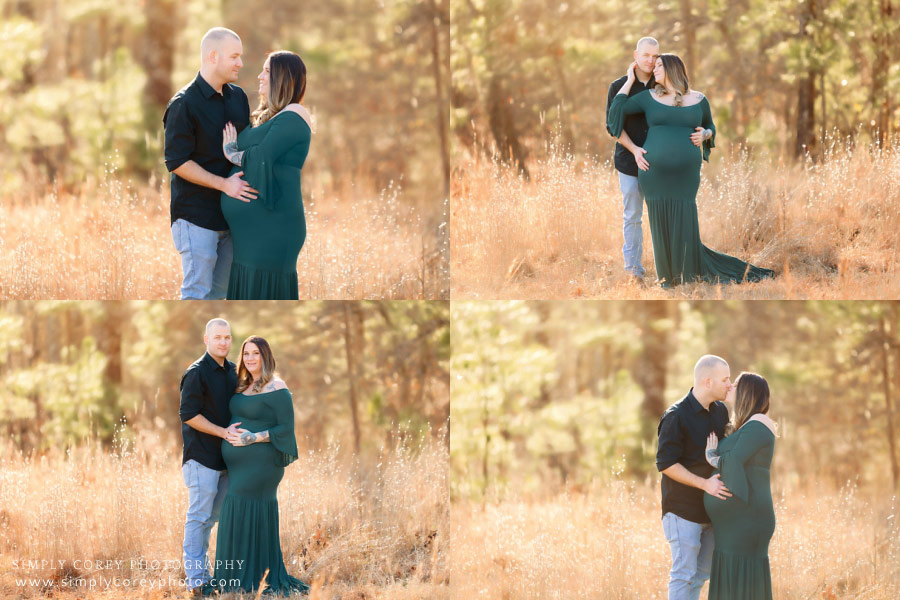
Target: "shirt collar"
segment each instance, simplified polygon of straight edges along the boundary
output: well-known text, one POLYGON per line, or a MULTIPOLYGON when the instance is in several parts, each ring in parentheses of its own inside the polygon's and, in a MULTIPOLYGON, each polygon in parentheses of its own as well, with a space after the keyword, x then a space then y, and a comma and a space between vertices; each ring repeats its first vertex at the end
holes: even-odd
POLYGON ((655 79, 653 74, 651 72, 651 76, 647 83, 645 84, 636 79, 635 81, 641 85, 645 89, 652 89, 655 85, 655 79))
POLYGON ((224 364, 220 366, 210 354, 206 352, 203 358, 204 363, 209 367, 215 369, 220 369, 227 370, 228 362, 227 358, 225 359, 224 364))
POLYGON ((696 398, 693 393, 693 386, 686 397, 686 400, 688 405, 694 413, 704 412, 709 412, 709 410, 704 408, 699 402, 696 398))
MULTIPOLYGON (((203 97, 207 99, 219 94, 202 76, 198 71, 195 81, 197 84, 203 97)), ((228 83, 222 85, 222 94, 225 98, 229 98, 231 94, 231 89, 228 83)))

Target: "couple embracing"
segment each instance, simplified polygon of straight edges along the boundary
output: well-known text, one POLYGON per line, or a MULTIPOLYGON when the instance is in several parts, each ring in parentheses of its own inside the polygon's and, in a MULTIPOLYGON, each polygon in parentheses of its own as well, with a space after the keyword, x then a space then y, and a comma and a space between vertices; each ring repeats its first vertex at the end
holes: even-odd
POLYGON ((301 171, 309 150, 311 135, 311 115, 301 103, 306 92, 307 68, 299 56, 290 51, 271 52, 258 75, 260 104, 251 115, 247 94, 234 83, 243 64, 241 39, 234 31, 219 27, 208 30, 201 42, 201 68, 195 79, 172 97, 163 118, 165 129, 165 163, 171 174, 170 223, 175 246, 181 257, 183 276, 181 299, 299 299, 296 261, 306 238, 306 225, 301 193, 301 171))
POLYGON ((181 394, 180 412, 183 440, 183 477, 188 490, 188 508, 184 527, 183 558, 187 588, 195 596, 236 591, 255 591, 265 577, 265 592, 284 595, 309 592, 309 586, 287 573, 280 545, 277 491, 286 467, 299 457, 295 437, 292 397, 284 382, 276 375, 273 352, 264 338, 250 335, 242 344, 237 366, 227 359, 232 343, 230 324, 219 318, 207 322, 204 338, 206 353, 185 371, 180 384, 181 394), (207 555, 211 530, 219 522, 213 577, 207 555))
POLYGON ((737 258, 714 251, 702 244, 700 239, 696 197, 700 181, 700 169, 703 159, 708 162, 711 149, 715 147, 716 131, 709 102, 703 94, 690 88, 688 76, 682 60, 674 54, 660 54, 659 43, 654 38, 644 37, 638 43, 626 75, 613 82, 609 87, 607 111, 607 129, 617 140, 614 164, 619 174, 619 181, 624 203, 624 238, 623 253, 625 270, 643 286, 641 216, 646 198, 657 277, 662 288, 698 281, 716 284, 755 281, 775 276, 773 271, 751 265, 737 258))
POLYGON ((705 354, 694 367, 694 385, 685 397, 665 411, 658 426, 657 468, 662 474, 662 526, 673 555, 668 589, 668 600, 698 600, 705 581, 710 580, 708 600, 773 600, 768 547, 775 530, 775 517, 770 485, 770 469, 777 432, 776 424, 768 416, 770 395, 767 381, 760 375, 743 371, 732 384, 728 363, 720 357, 705 354))

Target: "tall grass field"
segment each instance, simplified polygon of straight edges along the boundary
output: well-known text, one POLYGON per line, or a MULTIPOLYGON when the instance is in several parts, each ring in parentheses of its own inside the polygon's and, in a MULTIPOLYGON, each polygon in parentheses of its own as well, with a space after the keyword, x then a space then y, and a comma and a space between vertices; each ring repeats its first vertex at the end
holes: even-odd
MULTIPOLYGON (((453 595, 454 599, 515 600, 666 600, 671 554, 662 529, 658 485, 632 485, 618 481, 579 493, 563 494, 535 500, 512 500, 496 503, 454 502, 451 511, 451 552, 453 595)), ((769 549, 774 598, 778 600, 893 600, 900 597, 900 505, 889 497, 871 495, 849 485, 836 491, 809 486, 808 491, 775 490, 776 530, 769 549)), ((708 583, 700 598, 707 598, 708 583)))
MULTIPOLYGON (((151 441, 107 451, 95 446, 24 456, 7 448, 0 459, 0 598, 160 599, 189 597, 182 583, 184 574, 180 559, 188 494, 181 473, 181 454, 165 451, 151 441)), ((435 443, 416 450, 402 449, 365 461, 346 460, 336 449, 304 452, 286 471, 278 492, 281 545, 288 572, 311 585, 313 600, 449 599, 448 528, 448 460, 445 445, 435 443)), ((214 560, 217 527, 213 529, 209 557, 214 560)), ((255 596, 228 593, 225 598, 255 596)))
MULTIPOLYGON (((182 275, 181 259, 174 246, 170 226, 168 185, 131 187, 112 177, 99 181, 89 180, 74 191, 54 189, 4 198, 0 210, 0 297, 11 299, 178 299, 182 275)), ((438 200, 431 206, 410 202, 401 189, 391 186, 379 193, 352 188, 351 197, 338 197, 320 190, 303 191, 308 236, 297 260, 300 299, 445 299, 449 297, 449 239, 446 207, 438 200)))
POLYGON ((612 160, 581 160, 551 147, 546 158, 529 164, 530 180, 517 175, 517 171, 490 157, 469 155, 459 160, 452 179, 452 224, 451 295, 452 299, 561 298, 594 297, 606 299, 879 299, 900 297, 900 151, 855 146, 845 141, 832 143, 821 161, 795 164, 738 153, 703 164, 697 201, 701 239, 708 247, 777 271, 777 278, 747 285, 717 285, 694 283, 665 290, 657 286, 646 207, 643 218, 643 264, 647 272, 643 286, 623 271, 622 198, 612 160))

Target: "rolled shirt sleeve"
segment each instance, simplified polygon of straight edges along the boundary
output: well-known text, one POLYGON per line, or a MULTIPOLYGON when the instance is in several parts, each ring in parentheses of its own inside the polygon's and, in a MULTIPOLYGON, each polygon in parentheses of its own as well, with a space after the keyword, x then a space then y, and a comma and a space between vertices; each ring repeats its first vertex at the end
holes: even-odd
POLYGON ((683 454, 683 436, 681 430, 677 412, 673 411, 663 416, 661 420, 658 429, 658 448, 656 460, 657 469, 661 472, 677 463, 683 454))
POLYGON ((188 110, 187 103, 184 97, 176 97, 168 106, 163 117, 165 132, 165 161, 168 171, 172 172, 190 159, 195 149, 195 134, 188 110))
POLYGON ((203 386, 198 368, 192 368, 185 372, 181 382, 181 397, 179 413, 182 422, 185 422, 200 414, 203 404, 203 386))

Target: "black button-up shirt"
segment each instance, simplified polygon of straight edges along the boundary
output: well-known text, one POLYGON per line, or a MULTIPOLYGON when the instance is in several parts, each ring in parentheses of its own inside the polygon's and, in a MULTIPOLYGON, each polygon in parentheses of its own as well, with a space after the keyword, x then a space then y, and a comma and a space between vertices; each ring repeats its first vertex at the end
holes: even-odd
POLYGON ((191 459, 211 469, 222 470, 226 468, 221 451, 221 438, 197 430, 184 422, 198 415, 203 415, 209 422, 225 428, 230 424, 231 416, 229 402, 238 384, 235 364, 226 359, 221 367, 207 352, 185 371, 180 384, 181 395, 180 416, 182 422, 183 448, 183 464, 191 459))
MULTIPOLYGON (((711 432, 715 432, 719 440, 723 439, 729 411, 721 401, 710 404, 709 410, 705 409, 694 396, 692 389, 684 398, 667 409, 661 418, 658 428, 658 449, 656 461, 658 470, 662 471, 677 463, 681 464, 694 474, 704 478, 710 477, 714 470, 705 460, 706 441, 711 432)), ((671 512, 687 520, 698 523, 710 523, 703 504, 703 490, 680 483, 663 474, 661 486, 662 494, 662 514, 671 512)))
MULTIPOLYGON (((238 85, 224 84, 220 95, 198 74, 194 81, 176 93, 169 103, 163 118, 165 129, 165 164, 170 173, 190 159, 209 172, 222 177, 227 177, 233 165, 226 159, 222 147, 222 132, 227 122, 233 122, 238 133, 250 124, 249 102, 245 93, 238 85)), ((177 219, 183 219, 205 229, 223 231, 229 229, 220 208, 220 191, 193 183, 171 173, 171 188, 170 218, 173 224, 177 219)))
MULTIPOLYGON (((623 129, 637 146, 643 147, 649 129, 644 113, 625 116, 623 129)), ((618 171, 631 176, 638 176, 638 168, 633 154, 621 144, 617 142, 615 147, 614 162, 615 167, 618 171)), ((612 135, 608 122, 610 105, 617 94, 627 80, 627 76, 623 76, 610 84, 608 94, 608 99, 606 111, 607 119, 607 131, 612 135)), ((627 96, 630 97, 647 89, 652 89, 655 85, 655 80, 652 74, 646 85, 636 78, 627 96)))

